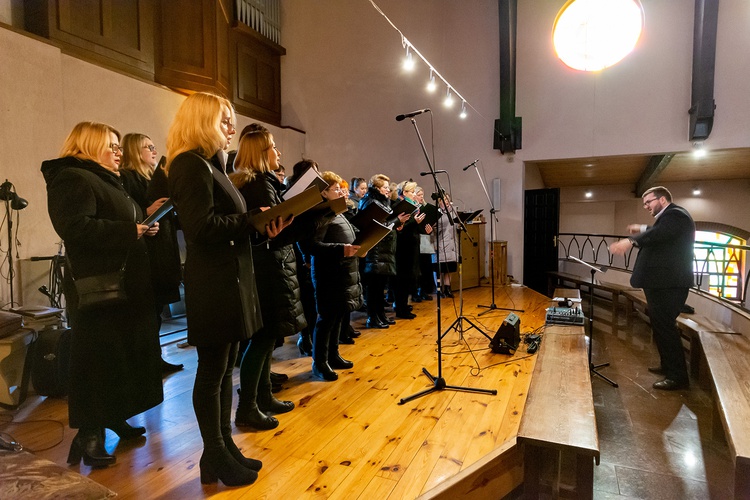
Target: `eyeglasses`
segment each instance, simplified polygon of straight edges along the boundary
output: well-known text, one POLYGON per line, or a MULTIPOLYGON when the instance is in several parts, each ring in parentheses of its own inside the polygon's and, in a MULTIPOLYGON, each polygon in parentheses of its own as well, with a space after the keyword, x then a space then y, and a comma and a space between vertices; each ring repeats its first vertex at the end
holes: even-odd
POLYGON ((121 153, 124 151, 122 147, 121 146, 117 144, 111 143, 109 146, 113 153, 121 153))
POLYGON ((148 149, 149 151, 153 153, 156 149, 154 145, 153 144, 151 145, 143 146, 144 149, 148 149))
POLYGON ((644 200, 643 205, 644 208, 649 208, 651 203, 658 200, 658 198, 654 198, 650 200, 644 200))
POLYGON ((225 125, 229 130, 236 130, 235 126, 231 119, 232 118, 228 118, 221 121, 221 123, 225 125))

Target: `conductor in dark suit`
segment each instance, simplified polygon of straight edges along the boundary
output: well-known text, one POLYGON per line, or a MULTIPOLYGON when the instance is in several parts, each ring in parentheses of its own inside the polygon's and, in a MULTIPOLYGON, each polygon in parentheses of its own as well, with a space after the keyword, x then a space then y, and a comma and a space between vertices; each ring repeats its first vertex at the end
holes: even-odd
POLYGON ((672 203, 671 193, 664 187, 659 186, 648 189, 642 196, 644 208, 655 218, 654 224, 650 226, 632 224, 627 227, 632 236, 610 245, 610 250, 613 254, 624 255, 634 246, 639 249, 630 282, 633 287, 642 288, 646 296, 653 335, 661 360, 661 367, 648 368, 651 372, 664 375, 664 379, 653 384, 654 389, 675 390, 688 388, 689 380, 679 331, 676 325, 676 319, 686 301, 690 287, 694 284, 693 271, 695 225, 689 213, 683 208, 672 203))

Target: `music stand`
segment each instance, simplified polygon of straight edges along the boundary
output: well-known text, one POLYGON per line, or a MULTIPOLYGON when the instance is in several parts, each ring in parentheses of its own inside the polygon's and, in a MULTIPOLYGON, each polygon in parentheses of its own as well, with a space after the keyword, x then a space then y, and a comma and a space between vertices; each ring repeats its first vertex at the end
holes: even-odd
POLYGON ((476 162, 469 166, 474 166, 476 172, 484 192, 490 205, 490 223, 491 241, 489 246, 490 250, 490 267, 491 305, 477 305, 478 308, 486 308, 487 310, 480 313, 476 316, 481 316, 490 312, 497 310, 525 312, 521 309, 517 309, 498 307, 495 303, 495 268, 494 243, 496 239, 495 231, 496 211, 492 198, 490 197, 483 178, 480 174, 476 162))
POLYGON ((598 364, 594 364, 592 361, 593 339, 594 303, 594 295, 595 273, 598 272, 603 273, 604 269, 596 267, 580 259, 573 256, 568 256, 568 258, 589 268, 591 276, 591 281, 589 287, 589 319, 588 323, 589 327, 589 336, 588 355, 589 369, 593 374, 598 376, 616 388, 619 387, 617 383, 597 371, 598 368, 610 366, 609 362, 598 364))
MULTIPOLYGON (((433 392, 440 391, 447 389, 468 392, 496 395, 498 390, 494 390, 448 385, 442 375, 442 342, 443 334, 441 334, 441 307, 440 294, 437 294, 437 357, 438 369, 437 376, 433 376, 424 366, 421 371, 430 379, 434 386, 399 400, 398 404, 402 405, 410 401, 433 392)), ((428 154, 414 117, 409 117, 413 126, 426 159, 430 174, 434 180, 435 190, 437 194, 436 205, 439 199, 443 199, 445 205, 445 192, 439 182, 434 168, 428 154)), ((439 248, 439 243, 436 249, 436 258, 438 265, 438 270, 440 269, 439 248)), ((436 224, 436 236, 439 242, 439 224, 436 224)))

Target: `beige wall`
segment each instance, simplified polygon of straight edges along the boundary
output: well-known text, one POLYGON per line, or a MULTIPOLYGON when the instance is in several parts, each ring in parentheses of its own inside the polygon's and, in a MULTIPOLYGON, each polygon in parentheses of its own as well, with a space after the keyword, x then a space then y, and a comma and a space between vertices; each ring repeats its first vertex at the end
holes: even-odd
MULTIPOLYGON (((56 157, 69 130, 80 120, 93 120, 111 124, 122 133, 143 132, 152 138, 159 152, 163 153, 167 131, 176 110, 185 97, 164 87, 134 79, 61 53, 59 49, 9 29, 0 29, 0 89, 0 182, 9 179, 15 186, 19 195, 28 200, 29 206, 19 213, 19 224, 13 223, 18 235, 17 278, 14 285, 15 299, 31 303, 44 303, 45 298, 35 290, 42 284, 46 284, 47 263, 29 263, 25 260, 32 256, 50 255, 56 253, 58 239, 49 221, 46 206, 46 188, 39 168, 42 161, 56 157)), ((288 129, 270 127, 286 159, 302 158, 305 147, 305 134, 288 129)), ((0 306, 10 301, 10 288, 3 282, 0 286, 0 306)), ((253 121, 240 115, 237 123, 239 129, 253 121)), ((7 248, 6 225, 0 236, 3 250, 7 248)), ((0 15, 4 15, 3 6, 0 2, 0 15)), ((236 147, 237 137, 231 147, 236 147)))

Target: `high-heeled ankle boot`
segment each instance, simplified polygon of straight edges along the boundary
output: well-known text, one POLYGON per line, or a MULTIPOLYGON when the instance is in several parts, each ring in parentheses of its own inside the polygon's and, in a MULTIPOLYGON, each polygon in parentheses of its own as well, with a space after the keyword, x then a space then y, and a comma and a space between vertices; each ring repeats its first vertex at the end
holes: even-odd
POLYGON ((247 397, 243 398, 241 390, 237 390, 240 396, 236 413, 235 414, 235 425, 239 427, 251 427, 260 430, 269 430, 278 427, 279 423, 276 418, 268 416, 261 412, 256 401, 247 397))
POLYGON ((257 400, 258 409, 262 412, 268 412, 276 414, 281 414, 289 412, 295 408, 295 404, 291 401, 281 401, 274 397, 268 389, 264 390, 259 388, 258 401, 257 400))
POLYGON ((72 442, 67 461, 71 465, 78 465, 83 458, 83 463, 87 466, 98 468, 106 467, 115 463, 116 457, 107 453, 104 443, 104 428, 81 428, 72 442))
POLYGON ((254 483, 258 476, 257 471, 243 466, 231 455, 227 448, 219 448, 221 449, 204 450, 199 462, 200 468, 200 479, 202 484, 207 484, 216 483, 218 479, 227 486, 237 486, 248 485, 254 483))
POLYGON ((262 467, 262 461, 251 458, 245 457, 234 442, 230 434, 229 436, 222 436, 226 447, 232 457, 241 465, 246 468, 256 471, 260 471, 262 467))
POLYGON ((145 427, 140 426, 134 427, 129 424, 125 419, 123 421, 115 424, 111 424, 107 427, 117 434, 121 440, 126 440, 136 438, 142 436, 146 431, 145 427))
POLYGON ((309 333, 304 332, 300 332, 299 337, 297 342, 297 346, 301 356, 312 356, 312 341, 309 333))

